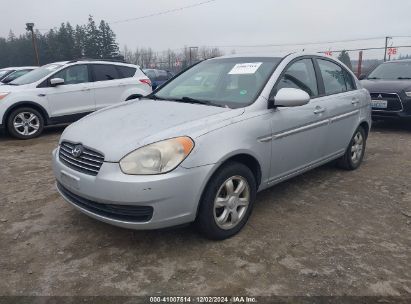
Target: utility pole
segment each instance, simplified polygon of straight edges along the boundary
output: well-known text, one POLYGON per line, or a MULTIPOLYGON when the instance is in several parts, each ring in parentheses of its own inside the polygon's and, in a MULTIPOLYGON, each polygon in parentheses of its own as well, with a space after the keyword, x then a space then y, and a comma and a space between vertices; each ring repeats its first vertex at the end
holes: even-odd
POLYGON ((363 51, 360 51, 359 54, 358 64, 357 75, 358 79, 361 76, 362 72, 362 65, 363 55, 363 51))
POLYGON ((189 47, 189 57, 190 67, 192 64, 192 50, 198 50, 198 47, 189 47))
POLYGON ((385 49, 384 58, 384 62, 388 61, 387 60, 387 55, 388 43, 389 39, 392 39, 392 37, 387 37, 389 36, 385 37, 385 49))
POLYGON ((33 48, 35 55, 36 66, 40 66, 38 50, 37 46, 36 39, 34 31, 34 23, 26 23, 26 30, 31 32, 32 36, 32 42, 33 48))

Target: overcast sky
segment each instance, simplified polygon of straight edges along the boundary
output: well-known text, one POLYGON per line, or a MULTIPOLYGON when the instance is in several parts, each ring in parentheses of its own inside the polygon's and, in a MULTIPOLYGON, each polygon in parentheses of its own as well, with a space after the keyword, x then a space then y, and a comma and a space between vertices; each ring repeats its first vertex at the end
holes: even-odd
MULTIPOLYGON (((411 35, 411 24, 410 20, 411 4, 410 0, 290 0, 217 0, 208 4, 163 15, 124 23, 112 24, 112 28, 115 32, 122 48, 126 44, 129 48, 142 47, 151 47, 159 51, 167 49, 177 49, 186 46, 211 46, 275 44, 343 40, 359 38, 380 37, 388 35, 411 35)), ((98 0, 14 0, 2 5, 2 15, 0 19, 0 36, 7 36, 10 29, 17 34, 24 32, 26 21, 34 22, 38 29, 47 29, 57 26, 62 22, 68 21, 73 24, 85 24, 90 13, 97 20, 103 19, 110 22, 142 16, 203 2, 206 0, 118 0, 114 1, 98 0)), ((383 39, 358 42, 306 46, 306 49, 319 50, 342 47, 347 48, 383 46, 383 39)), ((246 48, 236 48, 238 52, 248 52, 298 49, 303 46, 292 47, 246 48)), ((411 44, 411 38, 394 39, 394 44, 411 44)), ((233 47, 226 47, 225 51, 230 52, 233 47)))

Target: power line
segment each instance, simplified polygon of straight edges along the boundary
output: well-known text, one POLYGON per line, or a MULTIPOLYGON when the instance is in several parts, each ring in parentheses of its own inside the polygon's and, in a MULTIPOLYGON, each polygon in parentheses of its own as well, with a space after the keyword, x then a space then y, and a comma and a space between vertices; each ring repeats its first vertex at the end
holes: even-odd
POLYGON ((277 47, 294 46, 315 45, 327 44, 336 43, 355 42, 362 41, 376 40, 381 39, 385 39, 385 37, 372 37, 370 38, 365 38, 349 39, 345 40, 323 41, 312 42, 300 43, 292 43, 276 44, 272 44, 250 45, 209 45, 210 47, 227 48, 246 48, 267 47, 277 47))
POLYGON ((143 19, 149 18, 172 13, 175 12, 193 8, 207 4, 218 1, 219 0, 207 0, 209 1, 205 1, 190 5, 182 7, 167 10, 158 12, 133 18, 125 19, 112 22, 109 22, 110 25, 128 22, 137 21, 143 19))
MULTIPOLYGON (((186 6, 176 8, 158 12, 133 18, 131 18, 120 20, 110 22, 106 22, 110 25, 118 24, 123 23, 141 20, 141 19, 145 19, 149 18, 163 15, 173 13, 175 12, 193 8, 215 2, 220 0, 208 0, 206 1, 205 1, 186 6)), ((48 29, 44 28, 37 28, 37 30, 42 31, 48 31, 54 29, 52 28, 48 29)))
MULTIPOLYGON (((318 53, 334 52, 336 53, 344 51, 350 52, 353 51, 361 51, 378 50, 383 50, 386 48, 384 47, 371 47, 369 48, 365 48, 347 49, 332 50, 324 51, 319 51, 318 53)), ((398 48, 396 49, 403 48, 411 48, 411 45, 399 45, 395 46, 390 46, 390 48, 398 48)))

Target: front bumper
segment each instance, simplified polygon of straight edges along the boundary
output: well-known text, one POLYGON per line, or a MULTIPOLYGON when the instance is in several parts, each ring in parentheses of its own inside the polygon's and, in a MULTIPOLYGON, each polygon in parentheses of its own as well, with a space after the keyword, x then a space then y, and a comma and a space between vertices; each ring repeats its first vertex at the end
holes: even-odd
POLYGON ((372 111, 372 118, 375 119, 396 119, 411 120, 411 112, 406 112, 402 111, 400 112, 380 111, 372 111))
POLYGON ((60 161, 58 155, 58 148, 53 153, 53 168, 59 191, 63 198, 77 209, 87 215, 98 220, 120 227, 141 230, 157 229, 189 223, 195 220, 198 205, 203 188, 212 169, 212 165, 188 169, 180 167, 167 174, 147 176, 135 176, 122 173, 118 163, 104 163, 96 176, 88 175, 69 168, 60 161), (131 220, 123 219, 105 212, 100 212, 100 208, 87 208, 76 200, 90 202, 94 204, 119 205, 119 207, 130 206, 145 208, 152 207, 152 215, 145 220, 131 220))

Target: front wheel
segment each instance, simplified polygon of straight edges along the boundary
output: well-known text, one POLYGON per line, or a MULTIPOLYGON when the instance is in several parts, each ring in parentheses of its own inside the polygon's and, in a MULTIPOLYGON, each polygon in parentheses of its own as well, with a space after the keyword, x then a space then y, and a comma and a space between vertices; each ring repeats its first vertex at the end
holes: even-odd
POLYGON ((363 160, 365 152, 366 144, 366 134, 364 128, 359 127, 354 134, 347 149, 345 154, 339 159, 338 159, 337 163, 339 167, 348 170, 354 170, 358 168, 361 164, 363 160))
POLYGON ((216 172, 209 182, 203 194, 197 219, 197 224, 201 232, 210 239, 221 240, 228 238, 238 233, 246 223, 251 213, 256 194, 256 181, 254 175, 248 167, 239 163, 233 162, 225 165, 216 172))
POLYGON ((44 126, 44 120, 41 114, 37 110, 30 108, 20 108, 13 111, 8 118, 7 124, 7 128, 10 135, 19 139, 29 139, 34 138, 38 136, 42 133, 44 126))

